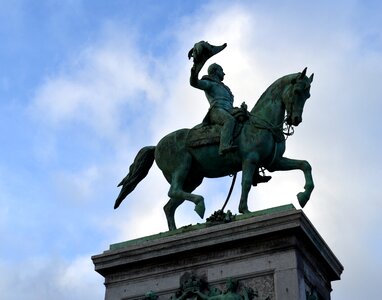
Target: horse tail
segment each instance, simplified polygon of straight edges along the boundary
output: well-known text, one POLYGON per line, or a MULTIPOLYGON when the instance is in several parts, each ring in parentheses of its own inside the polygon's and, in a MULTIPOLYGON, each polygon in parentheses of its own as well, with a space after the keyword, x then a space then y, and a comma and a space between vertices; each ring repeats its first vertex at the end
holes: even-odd
POLYGON ((139 183, 141 181, 145 178, 149 171, 154 161, 155 146, 146 146, 139 151, 129 169, 129 173, 126 176, 117 186, 123 186, 115 202, 114 209, 118 208, 121 203, 126 197, 128 195, 132 192, 139 183))

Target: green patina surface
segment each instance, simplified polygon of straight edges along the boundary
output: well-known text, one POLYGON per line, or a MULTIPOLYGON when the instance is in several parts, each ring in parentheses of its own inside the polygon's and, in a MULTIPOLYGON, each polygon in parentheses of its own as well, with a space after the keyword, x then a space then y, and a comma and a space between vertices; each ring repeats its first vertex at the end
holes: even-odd
MULTIPOLYGON (((136 245, 149 241, 180 234, 187 232, 193 231, 204 228, 210 227, 211 225, 207 223, 202 224, 190 225, 182 227, 178 229, 144 237, 110 245, 110 250, 116 250, 124 248, 129 246, 136 245)), ((297 210, 296 209, 293 204, 289 204, 266 209, 253 212, 245 214, 235 216, 235 221, 237 221, 251 218, 264 215, 270 215, 276 213, 293 210, 297 210)))
MULTIPOLYGON (((118 186, 122 187, 113 207, 118 208, 123 201, 147 175, 154 161, 170 184, 168 193, 169 199, 164 208, 169 230, 177 233, 210 226, 210 223, 182 228, 176 231, 175 212, 186 200, 195 204, 195 211, 203 220, 205 212, 204 196, 193 193, 205 178, 218 178, 242 172, 240 201, 238 209, 239 213, 251 216, 248 206, 248 193, 252 187, 269 181, 271 177, 260 174, 258 170, 277 171, 302 170, 305 179, 304 190, 296 195, 302 209, 309 200, 314 187, 310 164, 305 160, 300 160, 284 157, 286 137, 293 133, 293 126, 298 126, 302 121, 302 114, 306 101, 310 96, 310 88, 314 76, 307 77, 306 68, 301 72, 285 75, 274 81, 261 96, 250 111, 244 102, 240 108, 234 107, 234 97, 229 87, 223 82, 225 74, 222 67, 214 62, 208 68, 208 74, 199 78, 199 74, 206 61, 224 49, 227 45, 215 46, 200 40, 189 52, 188 57, 193 59, 189 81, 191 86, 203 91, 210 105, 207 115, 201 123, 191 129, 183 128, 168 134, 160 140, 156 146, 146 146, 140 149, 129 168, 129 172, 118 186)), ((215 224, 230 217, 218 211, 213 218, 215 224)), ((166 237, 173 234, 165 233, 166 237)))

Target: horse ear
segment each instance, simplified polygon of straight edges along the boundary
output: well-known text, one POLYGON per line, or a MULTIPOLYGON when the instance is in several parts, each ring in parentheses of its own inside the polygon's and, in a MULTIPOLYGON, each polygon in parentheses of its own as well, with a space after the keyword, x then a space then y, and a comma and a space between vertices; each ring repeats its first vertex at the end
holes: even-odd
POLYGON ((305 77, 306 75, 307 67, 305 67, 301 74, 299 78, 301 79, 305 77))
POLYGON ((310 82, 311 83, 312 83, 314 75, 314 74, 313 72, 309 78, 310 82))

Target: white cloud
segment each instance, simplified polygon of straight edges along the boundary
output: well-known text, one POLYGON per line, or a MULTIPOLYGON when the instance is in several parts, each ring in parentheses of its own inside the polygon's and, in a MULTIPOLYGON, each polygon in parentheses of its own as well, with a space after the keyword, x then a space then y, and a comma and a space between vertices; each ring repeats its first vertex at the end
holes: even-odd
POLYGON ((136 100, 143 97, 149 101, 155 101, 161 98, 163 92, 159 80, 153 76, 155 62, 148 56, 137 51, 136 45, 120 31, 108 34, 95 44, 84 49, 78 56, 73 58, 71 63, 66 65, 60 73, 52 76, 38 89, 31 107, 32 114, 41 121, 58 126, 63 123, 78 122, 93 129, 100 135, 113 136, 118 133, 122 120, 126 121, 126 117, 120 113, 122 106, 128 104, 134 107, 139 105, 136 100))
POLYGON ((82 202, 86 201, 95 196, 97 192, 96 188, 95 188, 101 176, 97 167, 95 166, 91 166, 79 172, 67 172, 61 171, 56 175, 56 179, 57 189, 60 193, 60 194, 65 195, 68 199, 82 202))
POLYGON ((94 272, 94 268, 89 254, 76 258, 70 262, 65 261, 60 257, 46 259, 42 258, 29 258, 13 265, 0 260, 0 268, 1 274, 5 274, 0 282, 0 289, 2 292, 2 298, 9 300, 18 300, 27 297, 32 300, 43 299, 53 299, 62 300, 70 298, 74 300, 91 299, 100 299, 104 296, 103 279, 101 276, 94 272))
POLYGON ((101 288, 95 289, 93 280, 97 278, 100 283, 103 279, 101 276, 94 272, 94 266, 90 258, 90 254, 87 254, 76 258, 64 267, 57 279, 58 285, 63 291, 74 290, 75 294, 82 295, 82 297, 90 298, 89 292, 95 295, 99 295, 99 291, 103 289, 101 288))

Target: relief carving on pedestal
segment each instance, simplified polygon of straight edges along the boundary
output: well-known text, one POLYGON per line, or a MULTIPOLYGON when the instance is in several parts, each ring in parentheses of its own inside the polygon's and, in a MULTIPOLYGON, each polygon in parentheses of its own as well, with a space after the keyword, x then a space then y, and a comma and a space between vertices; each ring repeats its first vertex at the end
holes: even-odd
MULTIPOLYGON (((189 273, 187 272, 182 277, 180 281, 180 289, 172 296, 167 300, 254 300, 270 300, 274 299, 273 284, 273 277, 270 275, 263 276, 249 280, 238 281, 237 279, 231 278, 227 278, 225 286, 219 285, 211 286, 205 279, 189 273), (260 294, 257 285, 261 289, 260 294)), ((152 291, 151 291, 145 294, 144 300, 156 300, 160 298, 152 291)))

